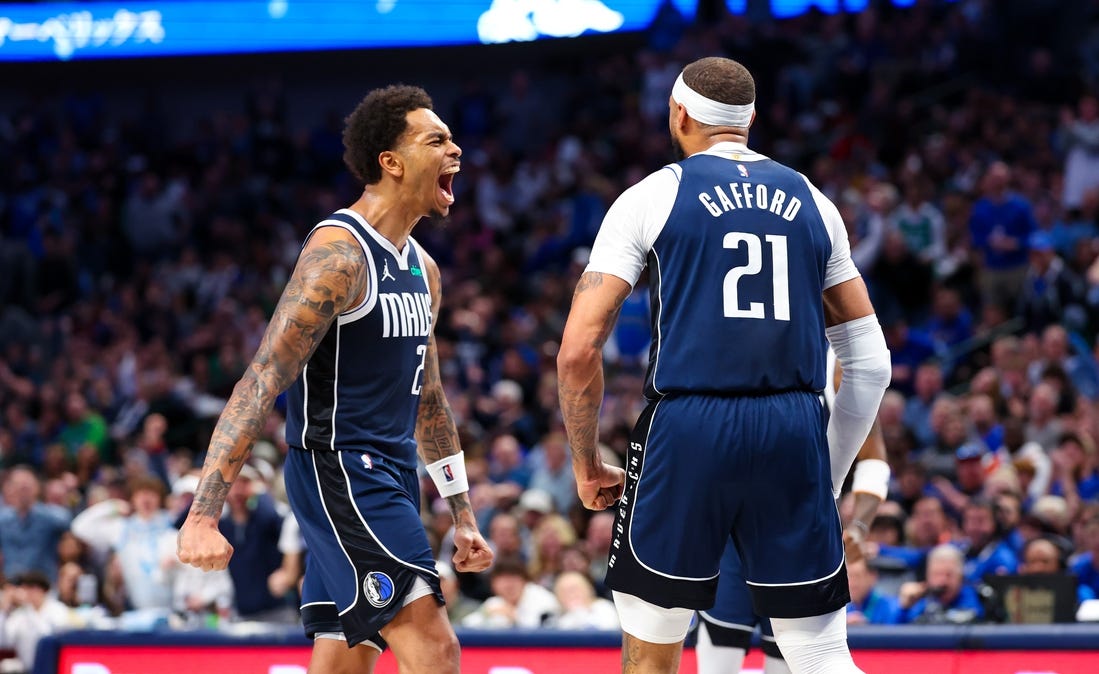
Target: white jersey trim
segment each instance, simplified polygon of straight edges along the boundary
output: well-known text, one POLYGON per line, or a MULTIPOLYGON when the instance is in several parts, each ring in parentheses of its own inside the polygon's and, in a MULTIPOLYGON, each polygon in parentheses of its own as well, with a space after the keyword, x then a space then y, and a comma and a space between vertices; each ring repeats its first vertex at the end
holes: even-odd
POLYGON ((399 269, 404 270, 408 270, 408 256, 409 246, 407 242, 402 251, 398 251, 394 244, 388 239, 382 235, 366 221, 362 215, 351 209, 340 209, 338 212, 354 218, 362 225, 367 233, 384 249, 391 253, 397 260, 399 269))
POLYGON ((718 620, 705 611, 699 611, 700 615, 708 622, 724 628, 752 632, 755 630, 755 626, 744 625, 718 620))
POLYGON ((342 313, 337 316, 337 323, 341 325, 352 322, 359 319, 370 312, 376 303, 378 283, 373 254, 370 248, 360 234, 351 226, 345 222, 333 219, 326 219, 316 225, 310 233, 310 238, 319 228, 331 226, 339 227, 352 234, 363 250, 368 274, 368 287, 363 299, 358 305, 342 313))
POLYGON ((437 578, 438 574, 437 571, 415 565, 404 560, 392 553, 378 537, 367 523, 355 500, 349 475, 343 461, 343 451, 339 450, 337 453, 341 470, 343 473, 347 487, 347 496, 355 512, 365 529, 383 551, 394 560, 403 565, 413 570, 425 572, 437 578))
MULTIPOLYGON (((718 577, 720 572, 708 577, 690 577, 673 575, 656 570, 642 561, 632 541, 632 529, 636 518, 631 515, 629 529, 627 536, 631 552, 635 560, 645 569, 654 574, 670 579, 692 581, 707 581, 718 577)), ((633 495, 634 501, 632 508, 636 510, 638 503, 641 484, 645 468, 645 462, 643 461, 638 475, 636 488, 633 495)), ((651 435, 651 429, 662 400, 656 402, 645 436, 647 440, 651 435)))
POLYGON ((832 244, 832 250, 826 265, 823 285, 822 289, 826 290, 831 287, 860 276, 860 274, 851 257, 851 250, 846 227, 836 206, 805 176, 799 173, 813 197, 814 202, 825 226, 826 231, 832 244))
POLYGON ((623 279, 633 288, 646 264, 648 254, 666 224, 676 201, 682 169, 677 165, 673 164, 656 171, 622 193, 611 206, 604 218, 592 248, 586 272, 608 273, 623 279))
POLYGON ((337 543, 351 567, 353 575, 355 579, 355 596, 353 601, 349 606, 339 613, 341 616, 355 607, 359 599, 359 591, 360 585, 358 573, 354 563, 347 551, 339 534, 339 532, 332 519, 323 497, 323 490, 320 481, 317 466, 315 452, 310 452, 310 455, 314 471, 314 476, 317 487, 317 495, 319 499, 323 510, 336 537, 337 543))
POLYGON ((785 587, 809 585, 821 582, 833 578, 844 566, 845 557, 841 555, 839 564, 835 570, 827 575, 819 578, 803 581, 788 583, 763 583, 750 581, 745 578, 745 582, 749 585, 761 587, 785 587))
POLYGON ((336 331, 334 356, 333 375, 333 400, 331 420, 331 426, 330 449, 335 451, 336 447, 336 428, 337 430, 336 418, 338 407, 338 390, 340 345, 341 329, 341 324, 337 322, 338 323, 334 326, 336 331))

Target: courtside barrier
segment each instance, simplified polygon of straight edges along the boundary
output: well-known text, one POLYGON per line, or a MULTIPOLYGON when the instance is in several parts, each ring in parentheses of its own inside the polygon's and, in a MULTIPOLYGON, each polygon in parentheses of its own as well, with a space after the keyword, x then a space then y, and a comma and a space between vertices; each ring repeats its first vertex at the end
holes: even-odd
MULTIPOLYGON (((997 625, 951 626, 899 626, 851 628, 849 639, 858 665, 868 674, 1099 674, 1099 623, 1031 626, 997 625)), ((225 672, 236 674, 305 674, 311 645, 294 627, 249 634, 208 631, 151 632, 95 631, 70 632, 45 638, 40 644, 33 674, 183 674, 225 672)), ((619 670, 619 633, 545 630, 461 631, 463 674, 611 674, 619 670)), ((388 653, 380 660, 375 674, 396 674, 396 663, 388 653)), ((745 674, 761 671, 762 659, 756 648, 745 662, 745 674)), ((695 664, 693 649, 685 650, 681 672, 694 674, 695 664)))

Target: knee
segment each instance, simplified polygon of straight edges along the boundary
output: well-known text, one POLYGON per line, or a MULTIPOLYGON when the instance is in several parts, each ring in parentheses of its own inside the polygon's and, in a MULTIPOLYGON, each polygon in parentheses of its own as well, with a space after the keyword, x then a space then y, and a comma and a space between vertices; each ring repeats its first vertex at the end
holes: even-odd
POLYGON ((447 632, 424 642, 412 656, 412 662, 402 663, 401 671, 413 672, 417 674, 460 674, 460 647, 457 637, 451 629, 447 632))

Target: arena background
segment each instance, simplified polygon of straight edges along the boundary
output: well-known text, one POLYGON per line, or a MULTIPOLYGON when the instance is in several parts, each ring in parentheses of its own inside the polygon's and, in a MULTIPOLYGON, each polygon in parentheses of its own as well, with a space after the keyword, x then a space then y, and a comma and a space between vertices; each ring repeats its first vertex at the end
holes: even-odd
MULTIPOLYGON (((1099 79, 1099 3, 1092 0, 544 0, 113 1, 0 3, 0 466, 3 470, 0 672, 119 674, 208 670, 271 674, 304 673, 309 647, 294 623, 301 545, 283 539, 281 401, 257 450, 242 516, 257 527, 252 555, 229 574, 238 601, 199 598, 207 584, 178 572, 159 548, 145 577, 125 570, 127 544, 100 534, 127 521, 135 484, 161 485, 169 521, 184 511, 216 415, 251 354, 307 228, 359 194, 340 161, 339 122, 368 89, 397 81, 424 85, 465 152, 455 208, 447 224, 421 223, 415 234, 442 266, 447 297, 437 327, 448 393, 461 427, 479 521, 499 553, 517 555, 548 598, 510 626, 484 616, 490 575, 453 577, 451 609, 463 646, 463 672, 502 674, 617 671, 618 632, 599 613, 606 526, 574 503, 556 403, 553 358, 571 292, 604 210, 621 190, 669 160, 665 101, 678 68, 699 55, 725 54, 748 64, 760 85, 751 146, 805 172, 839 205, 894 354, 894 383, 880 414, 895 480, 874 531, 878 591, 894 598, 907 582, 921 582, 927 547, 947 540, 970 552, 976 535, 963 516, 972 500, 994 506, 993 549, 1001 542, 1014 577, 1025 540, 1050 539, 1081 586, 1099 591, 1099 366, 1095 363, 1099 315, 1099 119, 1093 101, 1099 79), (1016 255, 999 255, 982 229, 982 209, 1003 199, 986 177, 999 165, 1027 229, 1016 255), (577 608, 551 594, 567 571, 588 577, 594 592, 577 608), (143 596, 135 587, 161 587, 163 596, 143 596)), ((944 610, 849 627, 857 664, 874 672, 1089 673, 1099 669, 1099 614, 1083 589, 1057 616, 1045 585, 1011 605, 979 576, 965 581, 982 600, 983 617, 944 610)), ((601 427, 607 456, 622 455, 639 399, 648 341, 645 287, 638 286, 607 349, 608 393, 601 427)), ((423 515, 444 560, 448 513, 434 504, 423 515)), ((695 671, 690 648, 681 671, 695 671)), ((762 666, 754 649, 745 670, 762 666)), ((388 655, 378 671, 396 671, 388 655)))

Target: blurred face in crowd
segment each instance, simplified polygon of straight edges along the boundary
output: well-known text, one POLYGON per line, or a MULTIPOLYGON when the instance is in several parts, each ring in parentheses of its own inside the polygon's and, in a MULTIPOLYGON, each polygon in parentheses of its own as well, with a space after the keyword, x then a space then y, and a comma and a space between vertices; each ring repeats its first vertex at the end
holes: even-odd
POLYGON ((941 370, 939 366, 932 364, 924 364, 917 368, 914 384, 915 393, 922 400, 929 400, 942 391, 943 379, 941 370))
POLYGON ((150 517, 160 509, 161 497, 159 493, 155 490, 142 488, 135 491, 131 497, 131 504, 134 510, 134 514, 141 518, 146 519, 150 517))
POLYGON ((860 560, 847 564, 848 577, 852 602, 861 603, 867 597, 877 581, 877 576, 875 572, 869 568, 864 560, 860 560))
POLYGON ((595 597, 593 588, 584 576, 575 572, 567 572, 561 574, 554 584, 554 594, 565 611, 584 608, 591 605, 595 597))
POLYGON ((1038 539, 1027 545, 1020 568, 1020 572, 1026 574, 1050 574, 1060 572, 1059 552, 1054 544, 1048 540, 1038 539))
POLYGON ((509 573, 500 573, 492 577, 491 582, 491 589, 494 595, 501 598, 509 604, 516 606, 519 602, 526 584, 526 580, 520 575, 509 573))
POLYGON ((982 505, 971 505, 965 508, 963 519, 963 532, 970 541, 973 547, 980 549, 992 540, 995 533, 995 521, 991 509, 982 505))
POLYGON ((963 576, 963 568, 960 560, 952 557, 942 556, 929 556, 926 575, 928 588, 938 589, 941 593, 940 600, 943 604, 950 604, 959 594, 962 586, 963 576))
POLYGON ((1018 525, 1021 513, 1021 505, 1018 497, 1013 494, 1002 494, 996 497, 996 516, 1002 528, 1006 531, 1011 529, 1018 525))
POLYGON ((587 534, 586 538, 592 551, 593 556, 598 553, 607 553, 610 549, 613 537, 614 514, 606 511, 602 511, 595 514, 591 519, 587 528, 587 534))
POLYGON ((996 424, 997 420, 992 399, 986 395, 974 395, 968 402, 967 406, 970 420, 979 431, 986 432, 992 428, 996 424))
POLYGON ((4 487, 4 498, 8 505, 17 510, 23 511, 28 510, 38 499, 40 491, 40 484, 35 475, 26 469, 18 468, 12 470, 4 487))
POLYGON ((955 461, 958 485, 966 494, 974 494, 982 488, 985 482, 986 476, 984 467, 979 457, 955 461))
POLYGON ((489 538, 495 548, 496 556, 502 556, 519 553, 521 546, 521 541, 518 522, 514 516, 505 513, 501 513, 492 518, 489 528, 489 538))
POLYGON ((1068 339, 1066 331, 1063 327, 1054 325, 1046 328, 1042 335, 1042 343, 1041 345, 1042 355, 1047 361, 1058 362, 1065 358, 1068 352, 1068 339))
POLYGON ((911 517, 913 544, 918 547, 927 547, 937 543, 945 527, 945 520, 942 505, 936 498, 923 498, 914 505, 911 517))
POLYGON ((1041 383, 1033 389, 1028 405, 1028 409, 1031 420, 1041 422, 1051 419, 1054 415, 1057 405, 1057 393, 1049 383, 1041 383))

